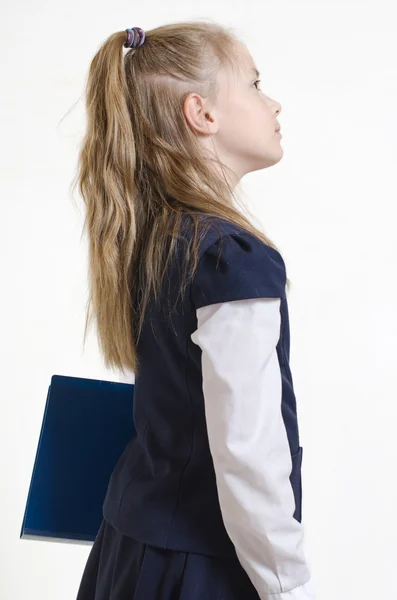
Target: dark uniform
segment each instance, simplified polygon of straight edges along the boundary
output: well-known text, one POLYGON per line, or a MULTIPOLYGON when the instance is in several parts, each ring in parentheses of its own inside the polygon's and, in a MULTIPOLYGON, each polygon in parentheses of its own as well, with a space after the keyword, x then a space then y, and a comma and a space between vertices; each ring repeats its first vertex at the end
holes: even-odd
MULTIPOLYGON (((120 458, 111 477, 103 508, 104 518, 88 559, 76 600, 256 600, 269 597, 242 565, 241 557, 225 526, 225 514, 230 522, 233 507, 221 506, 219 498, 221 465, 218 472, 208 435, 203 376, 202 349, 191 337, 198 328, 198 315, 204 315, 204 308, 219 308, 222 302, 240 309, 259 299, 278 299, 280 324, 274 350, 279 375, 280 405, 289 465, 287 481, 294 506, 286 522, 298 536, 301 519, 301 471, 302 449, 299 444, 296 404, 289 362, 290 335, 286 291, 286 269, 280 253, 237 226, 225 220, 211 217, 211 227, 200 242, 200 261, 196 275, 169 319, 169 301, 173 307, 179 288, 180 267, 185 245, 179 244, 163 285, 163 300, 157 306, 153 301, 149 303, 137 349, 140 359, 141 371, 135 381, 133 415, 136 433, 120 458)), ((309 573, 301 557, 297 562, 295 595, 284 589, 281 574, 277 591, 264 581, 270 600, 306 600, 313 598, 304 585, 309 579, 309 573)), ((188 242, 192 232, 190 220, 187 216, 183 234, 188 242)), ((242 507, 242 512, 249 515, 249 507, 242 507)), ((278 548, 281 557, 284 548, 278 548)))

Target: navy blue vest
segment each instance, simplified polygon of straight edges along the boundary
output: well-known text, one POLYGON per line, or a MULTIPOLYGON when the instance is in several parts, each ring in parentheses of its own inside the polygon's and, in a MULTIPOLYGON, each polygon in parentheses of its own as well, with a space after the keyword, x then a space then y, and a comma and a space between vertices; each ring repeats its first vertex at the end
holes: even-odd
MULTIPOLYGON (((299 445, 299 438, 296 405, 289 362, 290 333, 287 300, 285 293, 286 275, 285 264, 279 252, 265 244, 241 228, 223 219, 211 217, 211 227, 200 242, 200 261, 198 270, 183 298, 176 303, 170 320, 168 312, 170 299, 173 307, 179 288, 181 258, 186 250, 184 243, 178 245, 163 285, 163 302, 149 302, 137 349, 140 359, 140 374, 135 380, 133 418, 137 433, 125 449, 111 476, 103 507, 103 516, 118 530, 143 542, 160 547, 223 557, 235 556, 234 547, 224 527, 217 492, 215 474, 207 435, 202 387, 201 349, 189 338, 197 327, 196 309, 217 302, 259 297, 281 297, 281 333, 277 348, 282 378, 282 411, 289 442, 293 467, 290 479, 295 499, 295 519, 301 522, 301 471, 302 449, 299 445)), ((190 220, 186 218, 182 237, 188 242, 191 235, 190 220)))

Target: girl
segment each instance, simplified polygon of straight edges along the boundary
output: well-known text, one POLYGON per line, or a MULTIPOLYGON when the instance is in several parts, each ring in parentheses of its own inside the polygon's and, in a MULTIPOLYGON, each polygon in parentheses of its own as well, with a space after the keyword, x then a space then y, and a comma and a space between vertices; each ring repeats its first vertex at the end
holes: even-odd
POLYGON ((136 27, 111 35, 96 54, 90 67, 87 88, 87 131, 79 158, 78 183, 85 202, 90 256, 90 305, 96 318, 99 344, 107 367, 131 370, 135 376, 133 417, 136 431, 112 473, 103 507, 103 520, 87 561, 76 600, 314 600, 313 585, 304 552, 301 519, 301 462, 296 405, 289 362, 289 331, 286 266, 275 245, 239 210, 235 190, 244 174, 275 165, 282 157, 279 128, 280 105, 259 89, 258 71, 248 50, 229 29, 210 22, 181 22, 145 31, 136 27))

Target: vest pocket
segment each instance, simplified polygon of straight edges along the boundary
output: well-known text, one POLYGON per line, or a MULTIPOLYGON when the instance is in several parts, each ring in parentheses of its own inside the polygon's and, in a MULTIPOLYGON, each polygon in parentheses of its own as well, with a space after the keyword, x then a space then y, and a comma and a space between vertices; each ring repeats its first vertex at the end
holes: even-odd
POLYGON ((295 500, 295 508, 294 517, 297 521, 301 522, 302 518, 302 485, 301 474, 302 458, 303 448, 300 446, 297 452, 291 456, 292 462, 292 470, 290 476, 290 481, 293 489, 295 500))

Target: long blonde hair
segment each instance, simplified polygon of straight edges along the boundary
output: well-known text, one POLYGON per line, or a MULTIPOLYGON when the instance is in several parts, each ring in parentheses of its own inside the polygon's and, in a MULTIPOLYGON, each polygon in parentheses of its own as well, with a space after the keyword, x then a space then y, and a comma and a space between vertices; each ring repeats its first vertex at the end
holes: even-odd
POLYGON ((96 53, 89 68, 86 90, 87 129, 79 152, 77 172, 73 181, 72 190, 77 186, 85 204, 86 214, 84 225, 88 233, 89 253, 89 300, 84 333, 84 343, 91 318, 95 316, 99 347, 107 368, 140 372, 136 346, 143 322, 146 305, 151 294, 157 300, 164 275, 178 236, 183 215, 191 215, 194 225, 192 247, 185 254, 183 289, 195 274, 198 262, 197 245, 211 221, 198 218, 203 214, 226 219, 251 233, 273 248, 278 248, 236 206, 239 202, 225 175, 226 166, 215 158, 211 161, 204 157, 201 145, 185 120, 182 107, 185 97, 192 91, 214 101, 217 95, 217 71, 224 66, 232 71, 239 67, 234 42, 236 38, 230 29, 210 21, 184 22, 164 25, 146 32, 145 42, 141 47, 124 52, 125 30, 110 35, 96 53), (141 300, 138 313, 133 311, 133 296, 139 292, 141 300), (134 275, 139 271, 139 290, 134 289, 134 275))

